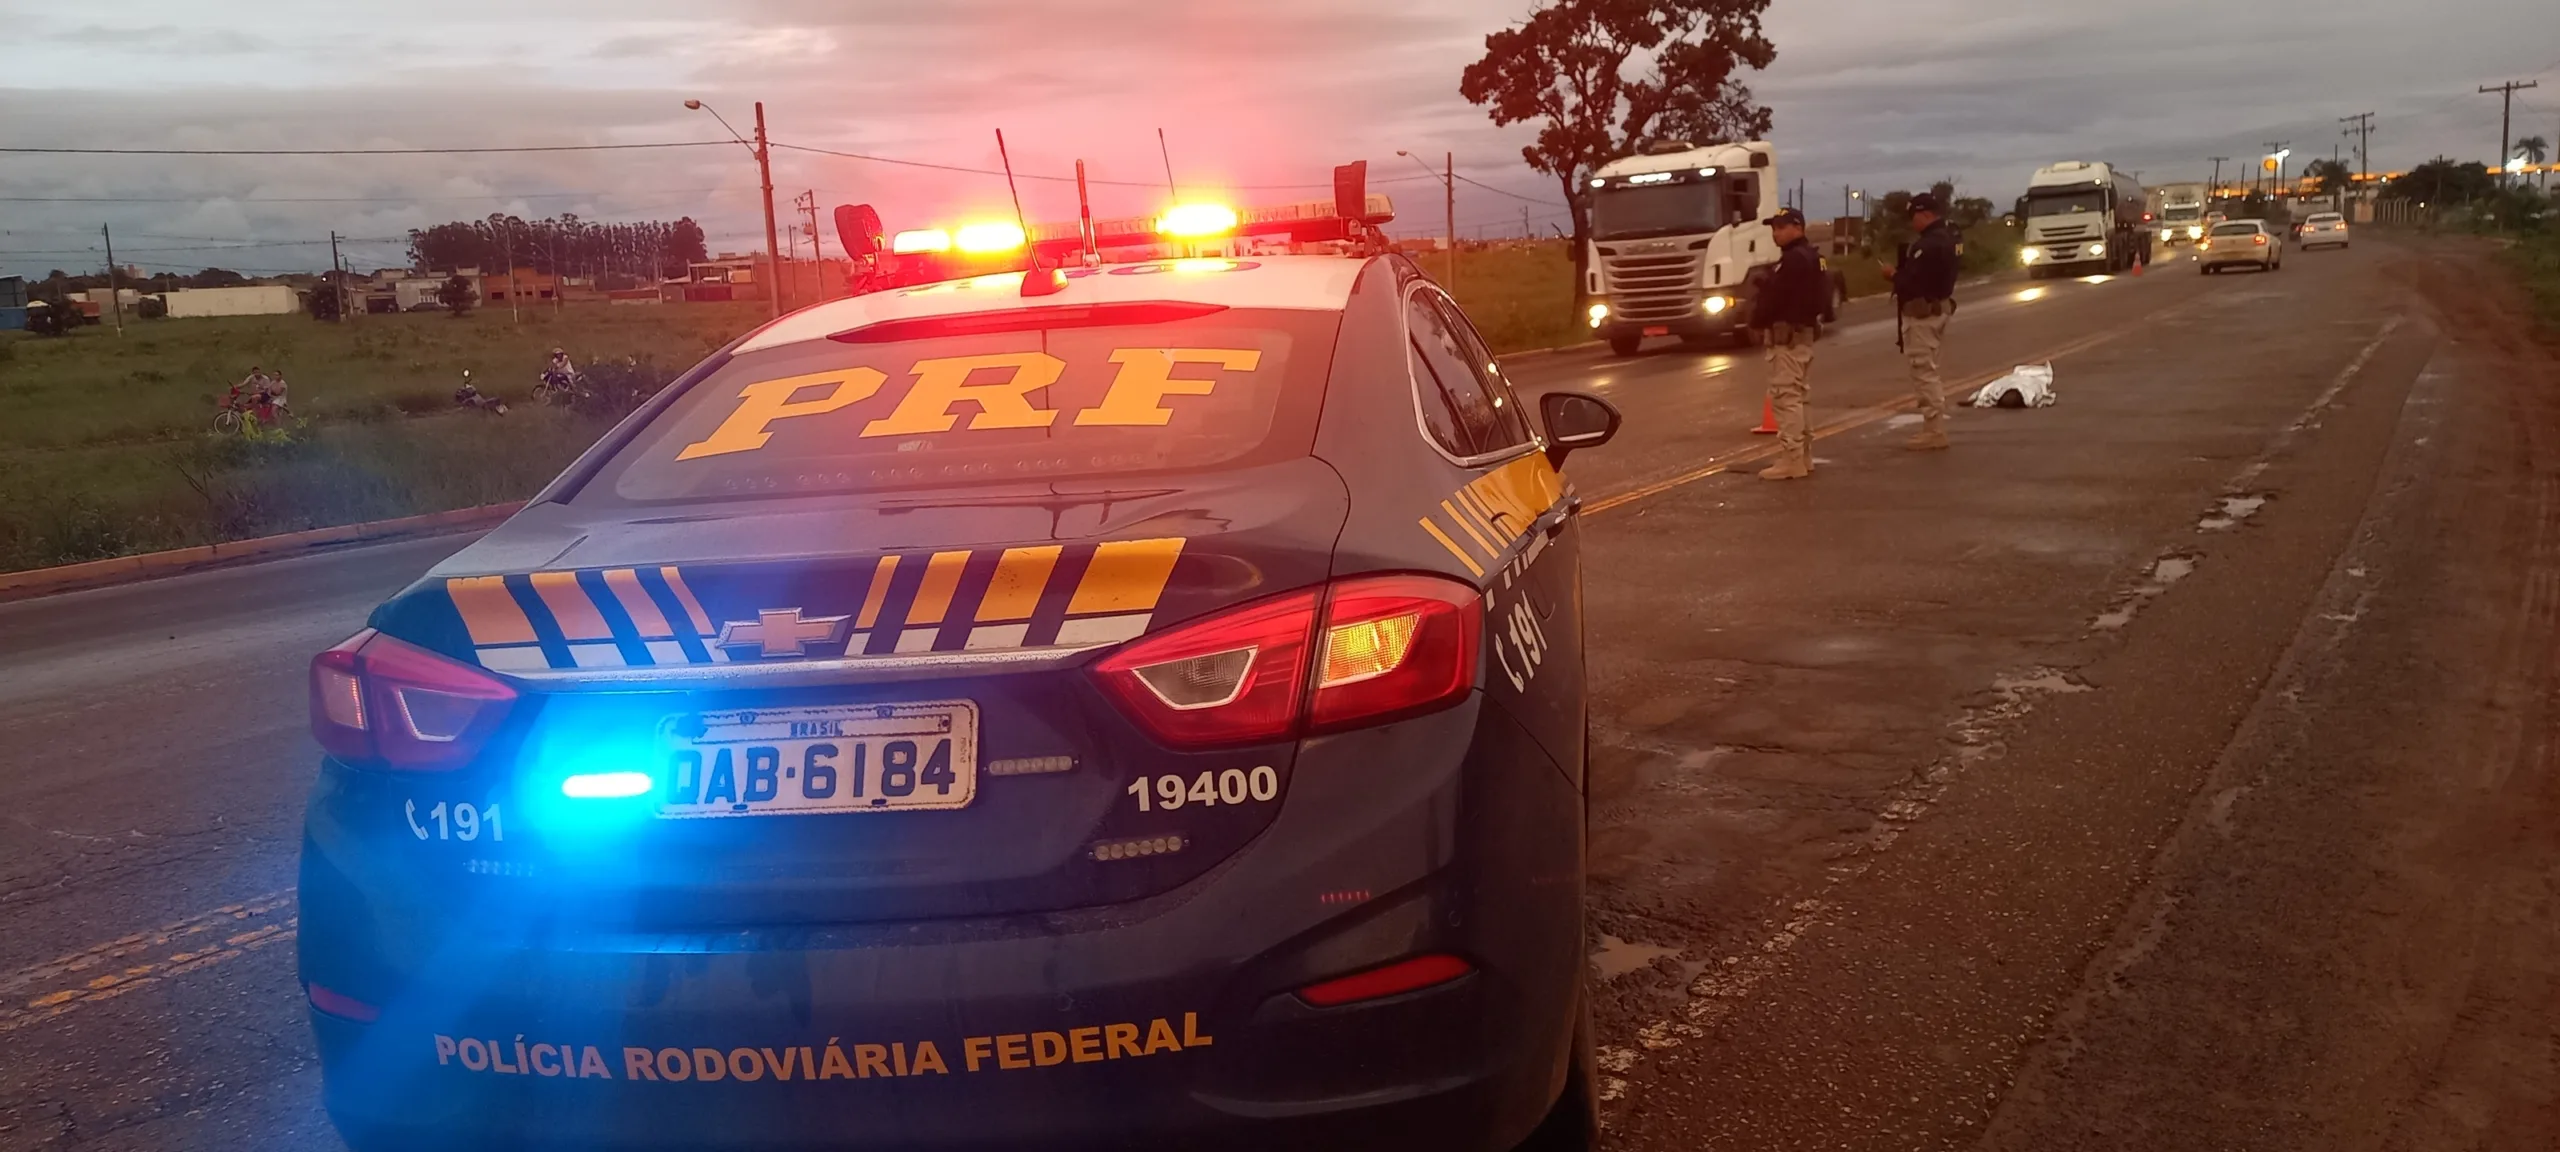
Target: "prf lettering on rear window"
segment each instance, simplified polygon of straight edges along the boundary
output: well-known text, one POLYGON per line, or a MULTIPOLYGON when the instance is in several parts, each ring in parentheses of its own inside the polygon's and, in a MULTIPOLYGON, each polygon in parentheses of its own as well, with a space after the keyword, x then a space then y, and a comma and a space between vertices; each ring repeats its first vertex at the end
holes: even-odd
MULTIPOLYGON (((966 427, 970 430, 1051 427, 1060 412, 1034 404, 1033 396, 1055 384, 1067 367, 1061 359, 1044 353, 1022 352, 918 360, 909 371, 915 381, 889 412, 863 423, 859 435, 866 438, 923 435, 952 431, 959 421, 954 407, 965 401, 977 406, 966 427)), ((881 371, 859 367, 752 382, 740 388, 736 407, 710 435, 681 449, 678 461, 752 451, 766 446, 776 421, 833 413, 877 396, 887 378, 881 371)), ((1213 379, 1175 377, 1178 365, 1209 365, 1226 372, 1253 372, 1260 366, 1261 352, 1249 349, 1123 348, 1108 357, 1119 369, 1100 403, 1075 413, 1075 426, 1167 426, 1174 416, 1167 397, 1210 395, 1218 383, 1213 379)))

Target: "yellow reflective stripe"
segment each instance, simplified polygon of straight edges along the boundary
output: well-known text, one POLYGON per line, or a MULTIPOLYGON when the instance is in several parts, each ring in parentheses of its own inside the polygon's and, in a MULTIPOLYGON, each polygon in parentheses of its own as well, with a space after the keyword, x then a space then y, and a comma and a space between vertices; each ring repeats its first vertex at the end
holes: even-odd
POLYGON ((1440 502, 1441 510, 1489 557, 1499 557, 1501 550, 1461 512, 1447 499, 1440 502))
POLYGON ((938 624, 944 620, 970 554, 967 550, 935 552, 929 560, 920 586, 906 616, 906 625, 911 626, 938 624))
POLYGON ((1062 550, 1059 545, 1007 549, 1001 556, 990 584, 978 606, 976 621, 983 622, 1026 620, 1033 614, 1062 550))
POLYGON ((1484 575, 1484 569, 1429 518, 1425 517, 1418 521, 1422 528, 1449 551, 1463 565, 1474 575, 1480 578, 1484 575))
POLYGON ((697 636, 706 637, 714 635, 708 616, 685 582, 679 569, 673 566, 663 566, 660 570, 662 577, 687 611, 697 636))
POLYGON ((534 643, 538 638, 530 621, 505 585, 501 575, 447 579, 447 594, 461 616, 474 646, 534 643))
POLYGON ((530 575, 532 586, 557 623, 564 637, 569 640, 612 640, 612 632, 598 610, 581 587, 574 572, 537 572, 530 575))
POLYGON ((1069 614, 1153 611, 1186 540, 1175 538, 1106 542, 1099 545, 1068 606, 1069 614))
POLYGON ((883 556, 878 561, 866 591, 864 600, 855 627, 866 630, 873 628, 876 624, 898 561, 896 556, 883 556))
POLYGON ((1518 535, 1517 531, 1506 530, 1502 522, 1497 520, 1491 510, 1471 487, 1463 487, 1454 494, 1459 505, 1474 515, 1479 525, 1484 528, 1489 536, 1506 544, 1518 535))
POLYGON ((633 569, 613 569, 604 571, 603 578, 619 604, 632 621, 644 639, 664 639, 673 637, 674 632, 657 605, 637 579, 633 569))

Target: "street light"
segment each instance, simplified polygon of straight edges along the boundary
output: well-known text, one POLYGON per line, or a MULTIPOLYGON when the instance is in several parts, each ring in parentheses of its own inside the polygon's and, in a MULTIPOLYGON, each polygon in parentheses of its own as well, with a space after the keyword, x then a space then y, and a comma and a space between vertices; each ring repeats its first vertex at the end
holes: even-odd
POLYGON ((1433 173, 1422 159, 1405 150, 1398 150, 1396 154, 1412 160, 1428 174, 1444 182, 1444 208, 1447 233, 1447 280, 1446 287, 1454 296, 1457 286, 1457 243, 1454 220, 1454 169, 1452 153, 1444 153, 1444 162, 1447 166, 1443 172, 1433 173))
POLYGON ((772 317, 778 318, 782 313, 779 249, 763 103, 755 102, 754 138, 752 142, 740 134, 712 107, 699 99, 687 99, 682 103, 686 109, 709 112, 743 146, 747 147, 755 158, 759 169, 767 244, 765 285, 772 317))

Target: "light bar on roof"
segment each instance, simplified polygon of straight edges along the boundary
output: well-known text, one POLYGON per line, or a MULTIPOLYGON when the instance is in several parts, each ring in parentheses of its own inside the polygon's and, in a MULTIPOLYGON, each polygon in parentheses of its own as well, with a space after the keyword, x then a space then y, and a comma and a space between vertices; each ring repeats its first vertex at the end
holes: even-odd
POLYGON ((957 249, 967 253, 993 253, 1015 250, 1023 247, 1026 241, 1024 230, 1016 223, 999 221, 969 224, 960 228, 955 237, 957 249))
POLYGON ((893 254, 939 253, 949 251, 952 245, 952 238, 946 230, 936 228, 900 231, 892 238, 891 249, 893 254))
POLYGON ((1172 206, 1156 222, 1156 231, 1163 236, 1189 238, 1221 235, 1233 232, 1239 224, 1239 214, 1232 208, 1222 204, 1208 203, 1192 203, 1172 206))

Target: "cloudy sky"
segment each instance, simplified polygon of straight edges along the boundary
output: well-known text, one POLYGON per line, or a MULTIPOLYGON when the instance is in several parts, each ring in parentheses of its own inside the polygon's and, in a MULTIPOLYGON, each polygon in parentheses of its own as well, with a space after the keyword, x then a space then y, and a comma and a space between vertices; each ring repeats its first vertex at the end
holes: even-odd
MULTIPOLYGON (((1088 160, 1101 213, 1149 211, 1163 202, 1155 129, 1165 129, 1178 184, 1252 200, 1321 197, 1330 164, 1365 157, 1414 232, 1439 230, 1439 188, 1396 151, 1456 156, 1462 184, 1456 210, 1461 231, 1496 235, 1563 222, 1557 187, 1518 162, 1525 130, 1495 128, 1455 90, 1485 33, 1523 16, 1531 0, 690 0, 447 0, 398 6, 298 0, 119 0, 98 4, 0 0, 0 146, 230 149, 460 147, 726 140, 722 125, 681 102, 701 98, 744 132, 760 99, 777 143, 968 168, 994 167, 999 127, 1021 172, 1054 176, 1088 160)), ((1836 211, 1844 184, 1881 191, 1944 177, 2005 202, 2039 162, 2107 158, 2157 181, 2205 178, 2213 155, 2254 157, 2269 140, 2288 140, 2299 158, 2329 154, 2345 114, 2376 112, 2375 166, 2394 169, 2441 153, 2485 161, 2497 149, 2498 101, 2477 85, 2540 77, 2516 102, 2518 133, 2560 138, 2560 27, 2547 0, 2171 0, 2101 6, 2080 0, 1774 0, 1766 20, 1779 57, 1752 85, 1775 111, 1782 177, 1805 182, 1814 211, 1836 211)), ((99 267, 98 226, 114 226, 119 259, 153 269, 293 270, 325 266, 333 228, 361 268, 401 264, 407 228, 498 211, 608 219, 697 217, 720 249, 761 243, 752 159, 732 145, 677 149, 495 155, 289 157, 0 155, 0 274, 99 267)), ((777 200, 814 188, 821 206, 869 199, 898 227, 1006 209, 1004 183, 983 176, 777 149, 777 200)), ((1025 209, 1037 219, 1072 215, 1071 184, 1026 182, 1025 209)))

